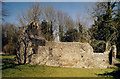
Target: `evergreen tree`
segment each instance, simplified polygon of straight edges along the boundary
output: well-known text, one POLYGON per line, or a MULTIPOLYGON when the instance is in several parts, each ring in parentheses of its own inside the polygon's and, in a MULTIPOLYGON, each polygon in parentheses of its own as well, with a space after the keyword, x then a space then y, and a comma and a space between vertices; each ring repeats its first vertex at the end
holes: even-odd
POLYGON ((79 39, 78 35, 78 31, 75 29, 70 29, 64 34, 66 35, 62 37, 62 42, 78 42, 79 39))
MULTIPOLYGON (((98 2, 97 7, 94 11, 94 15, 97 19, 93 22, 96 24, 92 25, 93 26, 89 29, 89 33, 90 35, 92 40, 94 39, 98 41, 102 41, 97 43, 98 44, 102 42, 103 44, 104 45, 104 43, 108 42, 109 40, 110 44, 116 44, 117 39, 118 35, 116 34, 118 34, 118 30, 115 28, 114 23, 114 16, 113 18, 115 10, 113 9, 117 6, 116 5, 115 6, 116 2, 112 3, 113 2, 107 2, 105 3, 99 3, 98 2)), ((99 48, 97 49, 95 50, 97 50, 101 49, 99 48)), ((96 46, 98 46, 97 44, 96 46)), ((95 48, 94 46, 93 48, 95 48)), ((103 49, 104 49, 104 48, 101 48, 103 49)), ((102 46, 103 47, 105 46, 102 46)))
POLYGON ((53 41, 53 36, 52 23, 50 24, 45 20, 43 20, 41 24, 41 30, 46 40, 51 41, 53 41))
POLYGON ((82 42, 83 40, 83 28, 81 24, 79 22, 79 41, 82 42))
POLYGON ((59 41, 62 41, 63 33, 63 29, 61 25, 59 25, 59 41))
POLYGON ((117 5, 117 11, 115 15, 116 15, 114 18, 115 23, 114 23, 116 27, 116 28, 118 31, 117 44, 117 49, 119 59, 120 57, 120 2, 117 3, 118 7, 117 5))

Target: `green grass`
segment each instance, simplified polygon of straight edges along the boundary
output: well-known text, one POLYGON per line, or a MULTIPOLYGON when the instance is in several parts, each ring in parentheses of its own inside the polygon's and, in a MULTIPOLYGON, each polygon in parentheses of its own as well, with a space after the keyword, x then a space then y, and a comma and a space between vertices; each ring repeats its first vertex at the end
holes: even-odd
POLYGON ((12 59, 16 56, 14 55, 4 55, 0 58, 5 59, 12 59))
POLYGON ((114 68, 101 69, 91 68, 69 68, 53 67, 49 66, 33 65, 18 65, 14 63, 13 58, 15 56, 2 56, 3 61, 2 64, 2 76, 5 77, 96 77, 100 76, 97 74, 101 74, 111 72, 115 70, 114 68), (6 60, 9 59, 11 60, 6 60))
POLYGON ((120 62, 120 59, 118 58, 115 59, 120 62))

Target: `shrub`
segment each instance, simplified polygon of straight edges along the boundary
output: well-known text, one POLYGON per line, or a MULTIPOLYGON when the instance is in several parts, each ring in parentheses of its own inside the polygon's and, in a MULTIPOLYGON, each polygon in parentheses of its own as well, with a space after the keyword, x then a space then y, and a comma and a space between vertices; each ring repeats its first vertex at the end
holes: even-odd
POLYGON ((105 51, 106 47, 106 45, 105 41, 92 40, 90 44, 93 48, 93 51, 97 53, 103 53, 105 51))

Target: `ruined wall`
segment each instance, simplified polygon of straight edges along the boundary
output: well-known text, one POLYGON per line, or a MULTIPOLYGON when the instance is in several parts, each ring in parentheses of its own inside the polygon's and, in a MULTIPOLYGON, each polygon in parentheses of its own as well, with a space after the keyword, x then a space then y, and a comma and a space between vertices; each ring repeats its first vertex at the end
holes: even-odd
MULTIPOLYGON (((107 68, 110 64, 110 56, 109 58, 110 52, 110 48, 109 50, 106 46, 107 50, 103 53, 95 53, 93 52, 93 48, 88 43, 72 42, 48 42, 43 39, 39 33, 39 26, 31 25, 31 24, 23 30, 23 32, 20 37, 18 44, 17 59, 18 63, 22 64, 26 64, 43 65, 54 66, 65 67, 69 67, 86 68, 107 68), (35 35, 34 33, 35 31, 35 35)), ((113 60, 115 61, 115 59, 113 56, 113 60)))
POLYGON ((40 28, 37 23, 35 23, 31 22, 29 25, 25 26, 23 30, 22 31, 22 32, 19 37, 17 45, 16 49, 17 47, 17 55, 16 53, 17 60, 19 64, 24 64, 29 62, 30 63, 31 62, 30 58, 31 58, 33 54, 36 54, 38 50, 38 46, 44 46, 45 44, 45 40, 40 30, 40 28))
POLYGON ((100 53, 95 53, 93 52, 93 48, 87 43, 71 42, 59 42, 55 43, 55 42, 50 43, 52 42, 48 42, 47 41, 46 46, 39 46, 38 53, 33 55, 32 58, 32 62, 30 64, 46 65, 51 66, 69 67, 86 68, 107 68, 107 67, 109 64, 109 57, 108 52, 100 53))

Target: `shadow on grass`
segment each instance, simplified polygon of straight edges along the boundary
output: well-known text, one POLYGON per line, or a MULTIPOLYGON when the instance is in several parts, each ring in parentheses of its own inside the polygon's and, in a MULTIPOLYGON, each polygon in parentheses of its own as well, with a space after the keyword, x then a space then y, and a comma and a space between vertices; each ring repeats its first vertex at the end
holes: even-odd
POLYGON ((104 76, 108 77, 113 76, 113 79, 120 79, 120 63, 116 64, 115 65, 115 66, 119 67, 112 72, 107 73, 109 72, 107 72, 103 74, 97 74, 100 76, 104 76))
MULTIPOLYGON (((5 58, 3 59, 2 60, 2 64, 0 64, 0 70, 2 70, 10 68, 15 68, 15 66, 21 65, 19 64, 15 64, 14 62, 14 58, 5 58)), ((11 56, 9 55, 2 55, 5 56, 11 56)))

